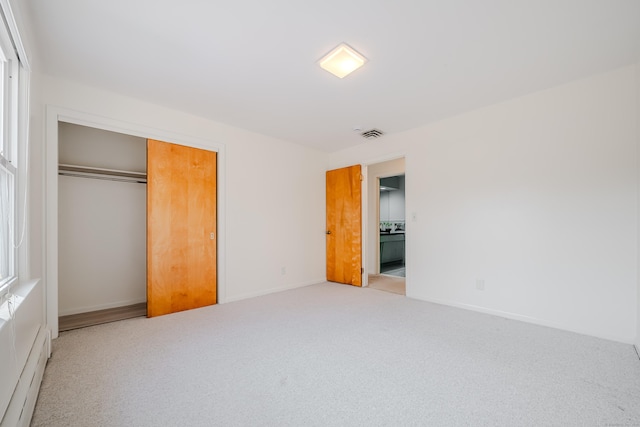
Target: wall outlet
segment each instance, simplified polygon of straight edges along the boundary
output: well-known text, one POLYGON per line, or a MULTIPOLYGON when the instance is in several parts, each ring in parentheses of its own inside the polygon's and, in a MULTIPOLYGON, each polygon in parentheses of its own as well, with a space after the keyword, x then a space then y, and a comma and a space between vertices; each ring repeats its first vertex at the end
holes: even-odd
POLYGON ((479 290, 484 290, 485 288, 485 284, 484 279, 476 279, 476 289, 479 290))

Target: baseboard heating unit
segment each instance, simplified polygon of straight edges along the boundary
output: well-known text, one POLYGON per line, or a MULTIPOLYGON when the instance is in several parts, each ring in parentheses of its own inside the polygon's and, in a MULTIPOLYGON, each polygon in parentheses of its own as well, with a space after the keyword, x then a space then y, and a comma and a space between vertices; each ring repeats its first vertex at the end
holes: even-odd
POLYGON ((16 287, 0 307, 0 427, 24 427, 29 426, 33 413, 46 364, 51 352, 51 333, 44 325, 42 284, 37 280, 16 287))

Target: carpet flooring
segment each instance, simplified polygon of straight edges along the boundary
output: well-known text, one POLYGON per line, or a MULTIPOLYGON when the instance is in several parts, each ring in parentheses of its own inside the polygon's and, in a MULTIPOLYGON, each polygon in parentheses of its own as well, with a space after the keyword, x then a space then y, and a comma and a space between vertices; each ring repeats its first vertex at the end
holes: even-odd
POLYGON ((324 283, 269 295, 150 319, 137 318, 64 332, 53 342, 53 353, 46 370, 31 426, 473 426, 640 426, 640 362, 632 346, 412 299, 391 293, 328 283, 324 283))

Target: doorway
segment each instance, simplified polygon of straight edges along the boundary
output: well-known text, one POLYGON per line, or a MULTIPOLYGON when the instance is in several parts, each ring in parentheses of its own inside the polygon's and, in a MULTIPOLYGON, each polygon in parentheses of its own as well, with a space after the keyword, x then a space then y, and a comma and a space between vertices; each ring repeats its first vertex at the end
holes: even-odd
POLYGON ((399 294, 406 295, 406 242, 407 238, 404 189, 406 181, 404 157, 379 163, 368 165, 367 170, 367 246, 366 259, 369 287, 380 290, 399 294))
POLYGON ((397 277, 406 277, 405 262, 405 240, 406 236, 405 217, 405 192, 404 190, 405 178, 404 174, 383 178, 379 178, 379 220, 380 240, 379 251, 380 273, 386 275, 397 277))

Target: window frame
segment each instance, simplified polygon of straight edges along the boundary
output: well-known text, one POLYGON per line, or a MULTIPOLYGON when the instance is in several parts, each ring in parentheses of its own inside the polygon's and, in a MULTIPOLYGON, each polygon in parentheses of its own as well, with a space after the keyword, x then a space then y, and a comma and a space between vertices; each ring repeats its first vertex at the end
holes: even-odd
POLYGON ((9 220, 10 228, 8 242, 0 242, 7 245, 9 274, 6 278, 0 280, 0 303, 4 300, 10 289, 18 280, 18 249, 16 243, 16 238, 18 231, 20 209, 18 205, 21 172, 19 165, 18 133, 20 109, 20 60, 14 46, 14 42, 4 13, 0 9, 0 61, 2 65, 0 69, 0 166, 11 175, 12 182, 9 198, 9 220))

